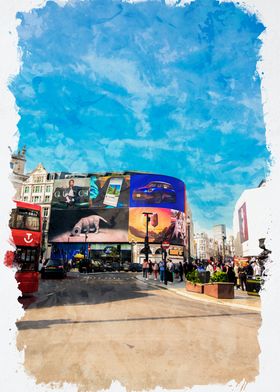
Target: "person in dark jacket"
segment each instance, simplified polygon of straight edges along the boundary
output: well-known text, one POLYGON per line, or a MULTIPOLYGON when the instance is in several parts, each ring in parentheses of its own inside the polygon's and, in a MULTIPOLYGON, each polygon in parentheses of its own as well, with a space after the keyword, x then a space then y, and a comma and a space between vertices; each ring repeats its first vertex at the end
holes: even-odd
POLYGON ((228 265, 227 272, 228 281, 232 283, 235 283, 235 274, 233 269, 230 265, 229 267, 228 265))
POLYGON ((183 280, 183 266, 181 260, 178 265, 178 270, 180 281, 181 283, 183 280))

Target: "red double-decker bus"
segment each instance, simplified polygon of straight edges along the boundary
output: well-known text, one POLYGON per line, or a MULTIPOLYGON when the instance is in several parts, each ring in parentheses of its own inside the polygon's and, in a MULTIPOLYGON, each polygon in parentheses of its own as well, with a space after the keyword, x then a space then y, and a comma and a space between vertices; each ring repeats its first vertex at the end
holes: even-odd
POLYGON ((9 224, 11 231, 13 242, 16 247, 16 250, 7 252, 6 259, 6 265, 17 268, 17 271, 15 275, 19 288, 23 294, 31 294, 38 291, 39 279, 38 267, 41 254, 42 236, 41 207, 38 205, 19 201, 15 201, 17 207, 12 210, 9 224))

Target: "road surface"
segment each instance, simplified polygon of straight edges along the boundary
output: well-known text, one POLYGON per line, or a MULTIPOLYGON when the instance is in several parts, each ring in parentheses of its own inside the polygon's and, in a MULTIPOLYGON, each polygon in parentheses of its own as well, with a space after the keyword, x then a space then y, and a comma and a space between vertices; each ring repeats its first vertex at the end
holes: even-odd
POLYGON ((41 280, 40 289, 34 302, 27 300, 25 316, 17 323, 18 331, 17 346, 21 351, 25 346, 25 369, 35 377, 38 383, 65 382, 79 384, 79 391, 95 391, 109 388, 113 380, 118 380, 128 391, 135 390, 154 389, 157 385, 167 389, 181 389, 199 384, 226 383, 231 380, 252 382, 258 373, 258 355, 260 351, 257 339, 257 335, 261 320, 260 314, 253 311, 234 309, 226 306, 214 305, 181 297, 166 290, 150 287, 144 282, 136 280, 133 273, 111 273, 82 275, 71 272, 66 280, 41 280))

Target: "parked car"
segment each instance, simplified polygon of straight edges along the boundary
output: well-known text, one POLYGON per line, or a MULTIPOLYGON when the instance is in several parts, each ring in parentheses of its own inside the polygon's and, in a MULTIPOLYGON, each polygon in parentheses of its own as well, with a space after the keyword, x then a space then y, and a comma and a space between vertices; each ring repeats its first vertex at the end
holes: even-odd
POLYGON ((92 262, 93 273, 94 272, 103 272, 105 269, 103 263, 100 261, 96 260, 92 262))
POLYGON ((103 265, 104 270, 107 271, 111 271, 109 272, 113 271, 112 264, 108 262, 104 262, 103 265))
POLYGON ((132 272, 142 272, 142 265, 139 263, 131 263, 129 267, 129 270, 132 272))
POLYGON ((112 262, 111 267, 112 265, 112 270, 115 271, 121 271, 121 266, 119 262, 112 262))
POLYGON ((172 185, 166 182, 157 181, 153 181, 144 186, 134 190, 131 198, 135 201, 146 201, 152 203, 159 204, 163 202, 169 202, 176 203, 176 193, 172 185))
POLYGON ((54 260, 50 259, 45 266, 42 267, 41 272, 41 278, 65 278, 67 274, 64 265, 64 261, 62 260, 54 260))
POLYGON ((79 272, 82 273, 90 273, 94 270, 93 269, 92 263, 90 259, 84 258, 86 259, 81 259, 79 263, 79 272))
POLYGON ((126 272, 128 272, 130 269, 130 263, 126 262, 125 261, 122 265, 122 270, 126 272))

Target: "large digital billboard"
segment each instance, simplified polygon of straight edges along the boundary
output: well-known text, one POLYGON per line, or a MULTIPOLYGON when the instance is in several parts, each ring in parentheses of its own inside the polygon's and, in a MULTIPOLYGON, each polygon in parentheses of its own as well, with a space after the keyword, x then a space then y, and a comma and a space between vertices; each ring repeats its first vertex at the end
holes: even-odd
POLYGON ((163 241, 167 241, 172 244, 181 245, 186 245, 186 221, 185 214, 182 212, 177 210, 161 208, 148 208, 130 208, 129 213, 129 231, 128 235, 129 241, 144 242, 146 234, 146 217, 144 213, 147 212, 152 213, 148 228, 149 228, 149 242, 161 243, 163 241))
POLYGON ((88 208, 86 209, 52 209, 50 218, 49 237, 49 242, 63 242, 67 243, 76 242, 128 242, 128 208, 100 208, 98 209, 88 208))
POLYGON ((163 175, 151 174, 131 174, 130 193, 130 207, 157 207, 168 208, 180 211, 185 213, 185 186, 183 182, 173 177, 163 175))
POLYGON ((89 202, 91 207, 96 208, 105 207, 103 208, 122 207, 128 207, 129 205, 130 176, 117 176, 92 176, 90 179, 90 200, 89 202))
POLYGON ((90 178, 70 178, 68 179, 55 180, 54 184, 54 188, 52 200, 52 208, 66 209, 69 208, 85 208, 89 207, 89 192, 90 178))

